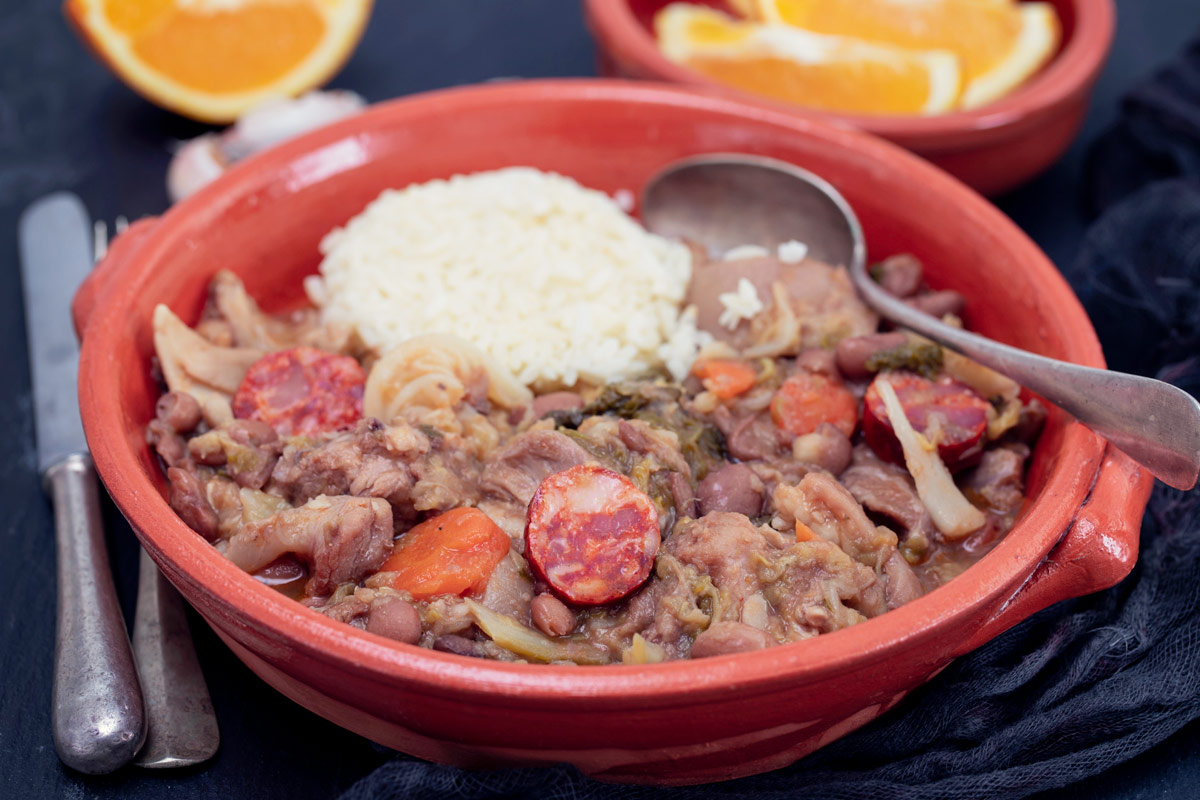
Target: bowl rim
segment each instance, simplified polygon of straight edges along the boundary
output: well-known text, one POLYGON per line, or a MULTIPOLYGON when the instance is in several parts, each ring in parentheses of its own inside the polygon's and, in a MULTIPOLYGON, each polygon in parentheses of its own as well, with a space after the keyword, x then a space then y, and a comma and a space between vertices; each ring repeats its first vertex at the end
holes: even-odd
POLYGON ((321 180, 329 170, 310 171, 320 153, 338 155, 368 132, 395 130, 409 119, 486 109, 592 102, 638 103, 721 115, 747 125, 775 127, 855 151, 855 157, 915 173, 925 186, 953 199, 959 215, 1002 236, 1044 285, 1048 303, 1079 325, 1074 356, 1079 362, 1103 367, 1102 351, 1082 306, 1048 258, 1014 223, 970 188, 899 147, 859 131, 710 92, 663 84, 599 79, 558 79, 496 83, 440 90, 381 103, 356 116, 317 130, 253 157, 165 213, 121 264, 100 266, 106 280, 82 332, 79 389, 84 428, 100 476, 143 544, 171 581, 210 594, 214 605, 261 639, 247 620, 285 641, 289 649, 363 679, 486 704, 502 704, 513 698, 545 705, 568 701, 576 708, 615 708, 635 698, 643 708, 671 707, 721 697, 767 693, 803 678, 813 680, 884 660, 892 648, 926 642, 957 621, 988 614, 1011 597, 1070 528, 1089 492, 1103 460, 1104 442, 1077 422, 1064 422, 1062 446, 1065 453, 1017 526, 969 572, 971 580, 954 580, 917 600, 851 628, 758 652, 649 665, 612 665, 573 669, 472 659, 395 642, 352 628, 304 607, 241 571, 181 521, 139 464, 142 420, 131 437, 120 402, 113 351, 104 341, 115 335, 153 265, 178 246, 241 197, 278 179, 321 180))
POLYGON ((836 121, 915 147, 952 150, 962 147, 964 142, 984 138, 1030 122, 1089 90, 1104 64, 1115 34, 1116 8, 1113 0, 1068 0, 1075 12, 1075 26, 1058 54, 1029 81, 1001 99, 977 108, 927 116, 896 116, 837 113, 777 101, 723 85, 666 58, 659 49, 653 35, 640 24, 630 10, 628 0, 583 0, 589 28, 598 46, 619 63, 632 63, 656 80, 717 89, 726 94, 795 113, 836 121))

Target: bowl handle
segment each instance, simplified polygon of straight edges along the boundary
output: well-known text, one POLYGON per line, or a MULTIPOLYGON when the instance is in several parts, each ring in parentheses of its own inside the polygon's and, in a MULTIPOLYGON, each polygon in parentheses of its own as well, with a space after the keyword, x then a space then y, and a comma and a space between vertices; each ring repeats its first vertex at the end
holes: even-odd
POLYGON ((1041 610, 1057 602, 1112 587, 1129 574, 1137 560, 1141 521, 1154 480, 1148 471, 1109 444, 1091 491, 1077 515, 1060 540, 1025 582, 961 648, 958 656, 971 651, 1041 610))
POLYGON ((72 318, 77 337, 82 338, 88 321, 99 297, 120 264, 124 263, 140 246, 148 234, 156 228, 159 218, 151 216, 139 219, 112 240, 107 252, 77 290, 72 300, 71 309, 72 318))

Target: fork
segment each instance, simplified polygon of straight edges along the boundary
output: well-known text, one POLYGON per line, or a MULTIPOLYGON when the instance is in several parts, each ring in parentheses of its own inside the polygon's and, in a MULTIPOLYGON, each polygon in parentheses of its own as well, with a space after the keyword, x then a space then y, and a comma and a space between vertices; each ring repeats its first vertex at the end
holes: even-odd
MULTIPOLYGON (((140 678, 148 726, 147 740, 133 763, 144 768, 165 768, 189 766, 206 761, 214 755, 219 745, 219 732, 209 693, 196 655, 181 597, 158 569, 145 550, 141 547, 138 592, 132 640, 134 657, 140 678)), ((107 223, 98 219, 93 225, 93 254, 97 263, 107 252, 109 239, 107 223)), ((120 235, 128 225, 127 218, 120 216, 113 223, 114 235, 120 235)))

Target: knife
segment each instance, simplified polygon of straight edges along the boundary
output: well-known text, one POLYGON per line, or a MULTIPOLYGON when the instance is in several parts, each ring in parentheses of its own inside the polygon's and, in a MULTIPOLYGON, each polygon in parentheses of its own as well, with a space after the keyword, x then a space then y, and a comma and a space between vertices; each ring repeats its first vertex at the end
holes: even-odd
POLYGON ((77 377, 79 352, 70 317, 71 296, 92 267, 91 227, 86 210, 77 196, 63 192, 44 197, 27 208, 19 220, 18 235, 33 392, 38 470, 54 507, 57 560, 57 610, 52 701, 52 731, 58 755, 66 765, 86 774, 106 774, 131 761, 145 739, 147 727, 143 701, 128 637, 113 584, 99 511, 97 480, 82 429, 78 400, 77 377))

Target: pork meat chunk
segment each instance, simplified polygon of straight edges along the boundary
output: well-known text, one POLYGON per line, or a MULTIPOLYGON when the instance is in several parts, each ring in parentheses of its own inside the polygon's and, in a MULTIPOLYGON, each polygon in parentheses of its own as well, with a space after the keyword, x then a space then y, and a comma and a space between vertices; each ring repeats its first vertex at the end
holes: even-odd
POLYGON ((806 475, 794 486, 780 485, 774 491, 774 504, 777 514, 786 526, 801 522, 824 540, 834 543, 855 560, 874 570, 880 570, 897 545, 897 536, 888 529, 877 526, 868 519, 862 507, 848 490, 831 477, 823 473, 811 472, 806 475))
POLYGON ((898 530, 906 534, 923 534, 926 539, 933 539, 935 532, 930 516, 916 491, 915 484, 905 468, 881 461, 865 444, 855 448, 852 464, 840 476, 841 481, 855 499, 869 512, 896 524, 898 530))
POLYGON ((520 434, 495 453, 483 469, 481 485, 484 494, 514 500, 523 507, 527 505, 543 480, 550 475, 574 466, 596 461, 584 448, 567 436, 555 430, 536 429, 520 434))
POLYGON ((369 418, 360 421, 353 430, 336 434, 317 444, 302 439, 288 443, 280 456, 271 476, 268 489, 294 503, 303 503, 320 495, 357 495, 383 498, 400 510, 410 505, 410 495, 417 480, 412 467, 431 450, 430 440, 425 434, 407 425, 385 426, 377 420, 369 418))
POLYGON ((340 583, 357 582, 377 571, 392 550, 392 508, 384 499, 321 495, 297 508, 280 511, 262 520, 245 524, 229 538, 225 553, 226 557, 247 572, 255 572, 287 553, 293 554, 306 565, 310 576, 306 593, 315 596, 329 595, 340 583))

